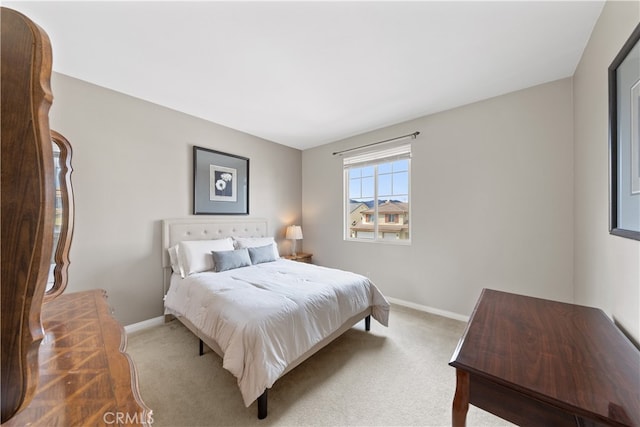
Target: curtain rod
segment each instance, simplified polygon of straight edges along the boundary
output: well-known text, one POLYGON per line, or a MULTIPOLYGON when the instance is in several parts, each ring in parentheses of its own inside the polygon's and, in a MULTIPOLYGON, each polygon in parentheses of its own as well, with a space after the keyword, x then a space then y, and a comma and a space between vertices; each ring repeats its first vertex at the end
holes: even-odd
POLYGON ((410 138, 415 139, 421 132, 417 131, 413 133, 393 138, 364 145, 340 151, 334 152, 333 153, 334 156, 357 150, 368 147, 372 146, 391 142, 403 139, 410 138))

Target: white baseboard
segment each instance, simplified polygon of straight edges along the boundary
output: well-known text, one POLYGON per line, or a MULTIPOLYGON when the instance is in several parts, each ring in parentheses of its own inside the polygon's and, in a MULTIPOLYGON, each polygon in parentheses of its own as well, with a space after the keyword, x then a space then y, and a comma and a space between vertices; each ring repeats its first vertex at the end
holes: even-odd
POLYGON ((433 314, 461 321, 468 322, 470 316, 466 316, 456 313, 452 312, 418 304, 395 298, 390 297, 386 297, 388 301, 394 304, 433 314))
POLYGON ((161 316, 154 318, 133 324, 125 326, 124 328, 126 333, 128 334, 146 329, 151 327, 158 326, 164 324, 164 316, 161 316))

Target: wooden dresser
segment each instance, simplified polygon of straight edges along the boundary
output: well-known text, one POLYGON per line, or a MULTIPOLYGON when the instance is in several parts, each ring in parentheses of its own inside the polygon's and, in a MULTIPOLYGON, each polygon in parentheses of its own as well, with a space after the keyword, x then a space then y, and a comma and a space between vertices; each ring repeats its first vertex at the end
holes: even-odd
POLYGON ((63 294, 42 306, 42 318, 45 335, 39 350, 39 380, 34 397, 29 406, 2 425, 7 426, 116 426, 149 425, 153 422, 151 411, 143 402, 139 394, 137 376, 133 361, 125 352, 127 340, 124 328, 111 316, 105 292, 100 289, 82 292, 63 294))
POLYGON ((640 426, 640 352, 600 309, 484 289, 450 363, 456 369, 457 386, 453 404, 453 426, 465 426, 468 405, 472 404, 519 425, 526 426, 640 426))

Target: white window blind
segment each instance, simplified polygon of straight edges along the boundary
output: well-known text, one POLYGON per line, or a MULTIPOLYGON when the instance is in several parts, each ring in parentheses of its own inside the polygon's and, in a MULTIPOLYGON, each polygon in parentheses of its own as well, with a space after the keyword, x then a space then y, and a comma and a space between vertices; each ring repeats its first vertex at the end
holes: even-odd
POLYGON ((359 167, 377 164, 384 162, 390 162, 398 160, 411 158, 411 144, 404 144, 399 146, 382 150, 377 150, 350 156, 343 158, 343 164, 345 168, 354 167, 359 167))

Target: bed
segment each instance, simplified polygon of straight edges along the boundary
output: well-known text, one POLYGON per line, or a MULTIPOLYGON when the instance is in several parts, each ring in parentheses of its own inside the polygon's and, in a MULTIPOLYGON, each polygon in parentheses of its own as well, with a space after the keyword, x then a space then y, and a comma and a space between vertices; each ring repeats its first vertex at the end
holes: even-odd
POLYGON ((257 401, 259 419, 267 417, 267 391, 276 381, 357 323, 364 320, 365 329, 369 331, 371 316, 384 326, 388 325, 389 303, 369 279, 355 273, 287 260, 279 257, 276 243, 268 233, 267 221, 263 219, 190 218, 162 220, 162 247, 165 288, 165 314, 175 317, 200 339, 200 354, 204 343, 223 359, 223 366, 236 377, 246 407, 257 401))

